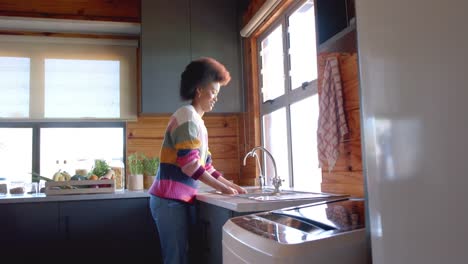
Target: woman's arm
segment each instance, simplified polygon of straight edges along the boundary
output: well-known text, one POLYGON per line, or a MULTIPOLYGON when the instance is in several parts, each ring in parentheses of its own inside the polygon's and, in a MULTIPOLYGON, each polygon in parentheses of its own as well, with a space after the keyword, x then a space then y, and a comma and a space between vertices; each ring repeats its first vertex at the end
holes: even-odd
MULTIPOLYGON (((220 172, 215 170, 215 169, 212 165, 212 161, 211 152, 208 150, 207 160, 206 161, 205 168, 207 173, 212 176, 213 179, 219 182, 219 184, 224 185, 230 188, 235 190, 238 193, 243 193, 241 194, 247 193, 245 189, 239 186, 224 178, 220 172)), ((212 184, 216 184, 218 183, 214 183, 212 184)), ((216 187, 211 186, 214 188, 216 187)))
POLYGON ((247 193, 247 191, 243 188, 232 182, 226 179, 222 176, 220 176, 216 179, 221 182, 229 187, 230 187, 238 191, 238 193, 243 194, 247 193))
POLYGON ((217 179, 212 176, 211 174, 206 171, 199 177, 199 180, 213 188, 225 194, 237 194, 239 193, 236 189, 231 187, 231 186, 226 184, 219 180, 222 176, 221 176, 217 179))

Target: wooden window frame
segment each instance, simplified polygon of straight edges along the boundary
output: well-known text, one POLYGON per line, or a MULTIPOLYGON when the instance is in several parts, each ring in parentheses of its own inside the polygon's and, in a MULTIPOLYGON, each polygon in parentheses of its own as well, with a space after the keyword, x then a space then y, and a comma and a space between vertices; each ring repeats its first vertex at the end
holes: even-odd
MULTIPOLYGON (((286 108, 288 147, 288 167, 290 187, 294 187, 291 127, 291 116, 290 109, 291 105, 303 99, 305 99, 318 93, 318 83, 316 79, 304 84, 300 87, 291 88, 291 79, 289 74, 290 66, 290 59, 288 51, 289 47, 288 20, 287 18, 295 11, 307 1, 305 0, 296 1, 294 0, 286 0, 281 3, 267 20, 252 34, 247 43, 250 47, 250 60, 252 65, 250 70, 251 78, 249 85, 251 87, 249 95, 252 97, 247 103, 247 112, 251 114, 248 118, 253 119, 255 134, 254 140, 250 139, 250 143, 254 142, 254 145, 263 145, 263 116, 284 107, 286 108), (285 83, 285 93, 271 101, 263 102, 261 91, 261 59, 260 55, 261 47, 261 41, 279 25, 283 25, 283 52, 286 59, 283 60, 284 65, 285 83)), ((317 14, 316 3, 314 0, 314 5, 315 17, 317 14)), ((264 168, 266 163, 262 162, 264 168)))

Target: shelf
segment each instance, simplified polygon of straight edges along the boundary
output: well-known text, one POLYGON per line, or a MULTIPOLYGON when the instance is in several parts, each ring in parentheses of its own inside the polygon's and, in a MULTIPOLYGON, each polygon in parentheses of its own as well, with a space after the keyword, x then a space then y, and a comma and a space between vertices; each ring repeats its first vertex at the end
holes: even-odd
POLYGON ((357 49, 356 40, 356 23, 352 24, 318 46, 318 53, 329 52, 345 52, 355 50, 357 49))

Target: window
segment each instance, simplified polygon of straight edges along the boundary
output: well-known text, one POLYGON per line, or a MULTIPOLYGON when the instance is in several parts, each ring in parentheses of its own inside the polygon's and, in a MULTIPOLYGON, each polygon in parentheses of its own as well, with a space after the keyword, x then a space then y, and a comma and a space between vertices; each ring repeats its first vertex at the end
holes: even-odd
POLYGON ((11 181, 20 181, 31 182, 31 174, 32 169, 33 137, 33 131, 32 127, 0 127, 0 159, 1 163, 0 178, 5 178, 11 181))
POLYGON ((93 120, 136 120, 137 114, 137 97, 136 93, 137 77, 137 56, 136 49, 138 42, 134 40, 62 38, 56 37, 18 36, 5 36, 0 36, 0 77, 2 81, 0 88, 0 121, 26 121, 30 120, 41 121, 80 121, 84 119, 93 120))
POLYGON ((14 57, 0 57, 0 79, 2 83, 0 86, 0 117, 17 118, 23 118, 29 116, 30 74, 30 58, 14 57))
POLYGON ((89 170, 93 165, 95 159, 102 159, 108 161, 109 164, 115 163, 124 162, 123 153, 124 145, 124 132, 122 127, 117 127, 113 128, 109 127, 87 127, 75 128, 54 127, 50 128, 40 128, 40 155, 41 159, 40 164, 40 171, 41 175, 47 175, 51 176, 59 169, 65 170, 74 176, 76 169, 82 169, 89 170))
POLYGON ((77 169, 84 169, 89 171, 92 167, 95 159, 105 159, 110 166, 120 166, 125 163, 125 123, 88 123, 12 123, 8 124, 0 123, 0 158, 2 166, 0 177, 5 178, 9 181, 18 181, 31 182, 32 178, 31 172, 36 172, 45 177, 52 178, 54 173, 60 169, 74 175, 77 169))
MULTIPOLYGON (((318 165, 318 158, 316 136, 318 119, 317 64, 315 22, 315 14, 313 1, 303 1, 291 7, 268 29, 258 38, 259 56, 260 90, 262 101, 260 111, 262 126, 262 137, 263 145, 270 151, 277 161, 278 175, 285 180, 283 186, 297 187, 316 191, 320 191, 321 171, 318 165)), ((271 183, 271 178, 273 174, 273 166, 269 160, 265 157, 264 164, 268 182, 271 183)))

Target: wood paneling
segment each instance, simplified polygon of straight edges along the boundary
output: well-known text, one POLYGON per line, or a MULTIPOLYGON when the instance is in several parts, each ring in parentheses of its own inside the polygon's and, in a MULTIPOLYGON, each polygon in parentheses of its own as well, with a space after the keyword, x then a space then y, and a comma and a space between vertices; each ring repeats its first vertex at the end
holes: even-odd
MULTIPOLYGON (((246 112, 241 115, 241 139, 244 144, 239 148, 240 154, 242 160, 246 153, 256 146, 261 145, 260 131, 260 101, 258 81, 258 69, 257 46, 255 38, 250 38, 248 39, 244 39, 244 56, 245 95, 245 104, 246 112)), ((255 179, 257 177, 258 171, 257 165, 252 158, 248 158, 246 166, 241 166, 240 171, 240 185, 257 185, 255 179)))
POLYGON ((358 184, 362 183, 362 171, 351 171, 349 172, 333 172, 331 173, 327 172, 323 172, 323 178, 322 183, 333 184, 358 184))
POLYGON ((318 78, 319 92, 322 84, 324 67, 327 57, 332 56, 338 57, 339 61, 340 74, 343 88, 343 96, 345 111, 349 132, 345 137, 345 140, 340 144, 339 151, 339 157, 332 171, 328 173, 328 167, 322 168, 322 191, 332 193, 341 193, 359 197, 364 197, 364 181, 363 176, 360 122, 359 89, 357 55, 356 53, 321 53, 318 58, 319 80, 318 78))
POLYGON ((352 184, 348 183, 331 183, 333 184, 326 183, 322 183, 321 186, 322 191, 328 193, 341 194, 345 194, 349 195, 353 197, 364 197, 364 186, 362 182, 362 181, 359 183, 352 184))
MULTIPOLYGON (((332 171, 333 172, 361 171, 362 169, 362 161, 361 146, 361 142, 360 137, 359 139, 355 139, 343 142, 339 146, 339 151, 340 155, 332 171)), ((324 166, 323 171, 328 173, 328 166, 324 166)))
POLYGON ((111 21, 132 22, 140 22, 140 11, 141 5, 139 0, 43 0, 39 1, 35 0, 0 0, 0 16, 13 16, 28 17, 51 18, 68 19, 91 20, 111 21))
MULTIPOLYGON (((241 161, 240 152, 239 126, 240 114, 227 114, 225 115, 215 114, 203 116, 209 135, 209 147, 213 157, 213 164, 217 170, 223 172, 226 178, 238 183, 239 181, 241 161)), ((171 115, 161 115, 157 116, 143 116, 139 117, 137 122, 127 122, 127 155, 135 152, 139 152, 149 156, 159 156, 160 151, 166 128, 171 115)))

